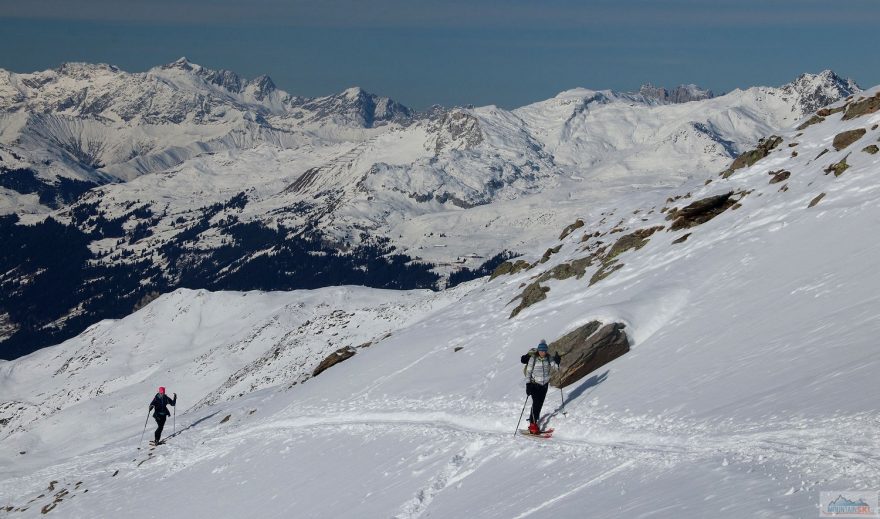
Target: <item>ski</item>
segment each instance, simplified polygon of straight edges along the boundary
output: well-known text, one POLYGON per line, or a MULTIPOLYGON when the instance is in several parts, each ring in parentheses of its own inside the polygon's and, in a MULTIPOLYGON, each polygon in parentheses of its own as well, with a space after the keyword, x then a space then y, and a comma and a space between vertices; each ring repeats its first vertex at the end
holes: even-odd
POLYGON ((531 433, 528 429, 520 429, 519 431, 521 435, 528 437, 534 438, 547 439, 551 438, 553 433, 553 429, 546 430, 536 434, 531 433))

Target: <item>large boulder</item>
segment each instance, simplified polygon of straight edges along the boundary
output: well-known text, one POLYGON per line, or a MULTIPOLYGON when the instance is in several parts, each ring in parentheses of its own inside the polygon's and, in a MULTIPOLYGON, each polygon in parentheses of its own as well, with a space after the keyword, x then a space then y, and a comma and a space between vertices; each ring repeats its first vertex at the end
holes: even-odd
POLYGON ((558 339, 549 345, 550 352, 558 352, 562 357, 560 369, 551 379, 551 384, 557 387, 565 387, 579 380, 590 373, 629 351, 629 339, 624 331, 625 325, 620 323, 611 323, 603 325, 600 321, 593 321, 573 331, 558 339))
POLYGON ((313 377, 318 375, 327 369, 350 358, 356 354, 355 348, 349 347, 344 347, 332 353, 321 362, 314 370, 312 374, 313 377))
POLYGON ((860 128, 839 133, 834 137, 832 145, 838 151, 842 150, 865 135, 867 131, 865 128, 860 128))
POLYGON ((776 171, 771 171, 767 174, 772 175, 772 177, 768 184, 773 184, 785 181, 790 177, 791 173, 786 170, 780 170, 776 171))
POLYGON ((734 205, 738 201, 733 197, 734 193, 732 191, 727 193, 708 197, 694 202, 680 209, 676 208, 670 211, 667 216, 667 220, 674 220, 670 227, 671 231, 689 228, 705 223, 734 205))

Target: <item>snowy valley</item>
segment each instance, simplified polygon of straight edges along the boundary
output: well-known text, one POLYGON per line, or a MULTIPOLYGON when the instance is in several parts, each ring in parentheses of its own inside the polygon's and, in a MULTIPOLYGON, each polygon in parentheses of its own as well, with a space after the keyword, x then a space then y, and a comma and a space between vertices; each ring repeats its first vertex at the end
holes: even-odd
MULTIPOLYGON (((876 338, 880 331, 880 246, 869 231, 880 223, 880 87, 837 94, 831 105, 802 106, 776 91, 761 89, 679 104, 662 104, 654 98, 580 90, 510 112, 492 107, 448 111, 439 119, 464 130, 441 140, 430 117, 359 129, 376 133, 331 174, 347 197, 317 225, 373 221, 371 232, 413 237, 401 229, 439 233, 456 226, 475 241, 445 236, 467 251, 479 240, 491 253, 514 249, 522 255, 497 265, 492 274, 440 291, 395 291, 349 286, 278 292, 242 292, 175 289, 120 320, 102 320, 70 340, 0 365, 0 509, 9 516, 132 517, 523 517, 817 517, 820 491, 876 488, 880 473, 876 338), (615 323, 626 335, 625 347, 608 362, 548 393, 544 422, 557 430, 550 440, 538 440, 513 434, 526 395, 519 356, 544 338, 553 352, 583 342, 615 323), (181 396, 168 443, 151 451, 140 438, 149 399, 160 384, 181 396), (376 158, 394 148, 381 139, 414 140, 413 155, 376 158), (514 180, 486 195, 493 160, 514 180), (487 239, 476 231, 489 222, 508 231, 487 239), (373 172, 362 185, 346 175, 366 165, 373 172), (366 206, 391 210, 384 220, 355 209, 366 206), (691 121, 663 137, 675 121, 691 121), (358 197, 374 197, 376 204, 358 205, 358 197), (408 193, 432 195, 422 203, 408 193)), ((125 200, 165 200, 169 220, 195 178, 224 177, 205 191, 232 198, 241 185, 222 191, 248 160, 268 163, 294 151, 259 147, 188 158, 171 173, 154 172, 101 188, 54 215, 63 220, 81 204, 98 204, 108 215, 125 200), (228 170, 211 166, 226 159, 228 170)), ((282 205, 277 196, 286 181, 269 172, 243 204, 224 205, 209 219, 263 217, 282 205)), ((326 180, 315 151, 315 173, 289 176, 306 191, 326 180)), ((580 354, 575 348, 562 359, 569 374, 580 354)), ((422 243, 397 241, 411 255, 422 243)))

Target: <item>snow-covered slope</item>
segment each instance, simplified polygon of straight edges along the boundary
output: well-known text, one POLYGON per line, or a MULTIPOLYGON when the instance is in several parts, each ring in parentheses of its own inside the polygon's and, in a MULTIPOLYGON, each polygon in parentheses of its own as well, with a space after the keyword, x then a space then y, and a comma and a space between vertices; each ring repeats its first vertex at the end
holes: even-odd
MULTIPOLYGON (((89 364, 132 365, 138 374, 88 401, 76 403, 3 439, 0 494, 16 516, 39 516, 43 510, 69 517, 113 516, 422 517, 590 517, 815 517, 821 490, 874 489, 880 475, 877 358, 880 247, 869 234, 880 218, 879 87, 812 117, 809 123, 767 139, 724 171, 690 181, 675 191, 644 190, 581 211, 582 224, 559 230, 521 260, 527 269, 470 282, 452 292, 400 294, 400 307, 417 306, 406 322, 366 308, 391 302, 387 293, 323 291, 304 295, 176 292, 122 321, 101 323, 81 337, 0 366, 7 381, 2 394, 21 401, 38 400, 65 387, 89 387, 107 374, 96 368, 57 374, 63 362, 93 348, 102 355, 89 364), (632 350, 565 388, 565 415, 556 389, 547 394, 546 420, 557 432, 546 443, 512 435, 524 398, 519 356, 542 337, 551 342, 593 320, 625 324, 632 350), (229 401, 235 389, 204 405, 196 405, 209 388, 261 350, 268 351, 324 301, 351 315, 323 333, 345 337, 322 349, 372 338, 391 329, 391 334, 303 384, 268 387, 229 401), (181 394, 177 436, 155 451, 136 450, 146 403, 160 383, 181 394), (254 343, 222 363, 176 365, 220 335, 219 349, 254 343), (127 341, 141 345, 143 357, 133 361, 127 341), (199 366, 218 366, 219 374, 196 376, 199 366), (158 344, 144 340, 143 325, 151 327, 158 344), (280 308, 300 302, 305 305, 300 313, 280 308), (203 307, 209 324, 194 322, 203 307), (353 298, 366 301, 358 313, 353 298), (25 378, 46 381, 29 387, 25 378)), ((298 374, 293 354, 270 372, 298 374)))
MULTIPOLYGON (((290 386, 307 380, 319 362, 340 348, 366 348, 429 311, 454 300, 455 290, 438 294, 427 291, 406 292, 370 290, 353 286, 286 293, 214 293, 180 290, 167 295, 124 320, 100 322, 58 348, 11 364, 0 365, 0 390, 8 396, 0 411, 3 438, 14 437, 17 448, 38 451, 59 447, 73 454, 83 451, 83 439, 123 426, 129 415, 117 411, 139 406, 139 396, 155 377, 167 377, 187 382, 177 389, 190 400, 186 407, 228 400, 267 386, 290 386), (101 417, 86 424, 82 421, 92 415, 101 417), (58 432, 79 429, 76 435, 58 432)), ((8 457, 3 463, 16 461, 8 457)))

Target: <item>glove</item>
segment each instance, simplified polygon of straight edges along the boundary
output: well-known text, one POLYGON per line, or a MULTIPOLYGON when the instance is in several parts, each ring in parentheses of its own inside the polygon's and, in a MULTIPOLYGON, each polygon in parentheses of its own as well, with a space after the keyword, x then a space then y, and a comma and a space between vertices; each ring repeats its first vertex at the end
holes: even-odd
POLYGON ((557 364, 558 367, 561 361, 561 356, 557 353, 559 352, 555 352, 552 358, 552 361, 557 364))
POLYGON ((175 394, 174 392, 174 400, 176 400, 177 396, 176 392, 175 394))

